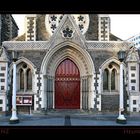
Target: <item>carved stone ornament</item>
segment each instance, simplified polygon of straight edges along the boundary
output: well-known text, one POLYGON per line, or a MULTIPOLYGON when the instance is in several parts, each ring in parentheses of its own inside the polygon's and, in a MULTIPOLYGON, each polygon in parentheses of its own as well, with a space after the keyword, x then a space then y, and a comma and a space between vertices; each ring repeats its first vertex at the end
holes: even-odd
POLYGON ((62 37, 67 38, 72 38, 73 36, 74 31, 73 30, 71 27, 67 26, 66 27, 62 29, 61 34, 62 32, 62 37))
MULTIPOLYGON (((51 36, 55 31, 62 19, 63 19, 64 15, 65 14, 47 14, 45 17, 45 23, 46 29, 51 36)), ((89 15, 87 14, 71 14, 80 30, 82 34, 85 34, 89 26, 89 15)))

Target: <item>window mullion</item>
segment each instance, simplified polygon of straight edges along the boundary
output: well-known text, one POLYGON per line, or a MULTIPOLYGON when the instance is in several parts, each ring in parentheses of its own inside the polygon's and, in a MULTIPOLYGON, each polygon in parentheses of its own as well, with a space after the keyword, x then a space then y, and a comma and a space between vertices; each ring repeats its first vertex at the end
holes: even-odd
POLYGON ((24 69, 24 92, 28 91, 27 90, 27 71, 28 70, 24 69))
POLYGON ((112 71, 110 70, 109 69, 109 73, 108 77, 109 75, 108 80, 109 78, 108 83, 108 87, 109 85, 108 89, 111 93, 111 75, 112 71))

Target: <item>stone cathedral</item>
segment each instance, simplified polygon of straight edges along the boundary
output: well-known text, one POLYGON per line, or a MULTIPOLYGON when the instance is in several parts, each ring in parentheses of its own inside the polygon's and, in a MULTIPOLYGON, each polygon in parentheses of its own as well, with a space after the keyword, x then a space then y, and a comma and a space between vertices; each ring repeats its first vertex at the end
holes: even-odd
POLYGON ((112 34, 110 28, 111 24, 110 17, 106 14, 40 14, 34 15, 35 14, 25 16, 25 34, 17 37, 9 41, 5 41, 2 43, 0 55, 0 112, 4 112, 11 109, 12 100, 13 78, 13 73, 12 52, 17 51, 16 72, 16 96, 17 110, 20 112, 28 112, 29 107, 33 113, 37 112, 41 112, 45 110, 55 110, 68 109, 89 110, 97 112, 118 112, 119 108, 120 82, 120 62, 117 55, 120 50, 126 51, 126 56, 123 62, 124 67, 123 71, 124 95, 124 110, 128 112, 140 112, 140 82, 139 57, 140 53, 131 43, 124 41, 112 34))

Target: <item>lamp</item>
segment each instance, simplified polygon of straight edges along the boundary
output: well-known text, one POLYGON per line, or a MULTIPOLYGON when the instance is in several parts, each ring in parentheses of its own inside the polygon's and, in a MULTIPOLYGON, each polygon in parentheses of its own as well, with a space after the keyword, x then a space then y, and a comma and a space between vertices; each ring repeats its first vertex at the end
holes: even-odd
POLYGON ((12 52, 13 66, 13 84, 12 99, 12 115, 10 119, 10 123, 12 124, 15 123, 19 123, 19 120, 17 116, 16 105, 16 61, 18 60, 17 57, 17 52, 15 51, 12 52))
POLYGON ((126 52, 122 50, 121 49, 118 53, 118 60, 119 58, 120 62, 124 62, 122 61, 124 60, 126 56, 126 52))
POLYGON ((123 113, 124 111, 124 103, 123 99, 124 95, 124 89, 123 91, 124 87, 123 83, 124 85, 123 80, 123 62, 126 56, 126 52, 122 50, 121 49, 118 53, 118 59, 119 59, 121 63, 120 66, 120 89, 119 104, 119 115, 116 121, 117 123, 126 124, 126 118, 125 118, 123 113))

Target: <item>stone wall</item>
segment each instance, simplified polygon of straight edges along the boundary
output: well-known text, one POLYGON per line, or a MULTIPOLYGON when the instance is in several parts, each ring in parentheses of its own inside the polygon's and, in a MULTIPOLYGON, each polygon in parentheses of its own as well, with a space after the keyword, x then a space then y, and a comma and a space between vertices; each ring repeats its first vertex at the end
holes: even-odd
POLYGON ((99 68, 105 61, 111 57, 115 56, 113 55, 115 54, 111 51, 105 50, 95 50, 93 51, 88 51, 93 61, 95 67, 95 71, 98 73, 99 72, 99 68))
POLYGON ((48 32, 46 31, 45 22, 45 14, 41 14, 43 15, 37 15, 36 22, 36 27, 37 25, 36 30, 36 40, 39 40, 44 41, 49 40, 49 36, 50 37, 48 32))
POLYGON ((90 22, 89 20, 90 24, 89 22, 89 27, 85 35, 86 40, 98 40, 98 15, 96 14, 89 14, 90 22))
POLYGON ((101 95, 101 110, 104 111, 110 111, 108 112, 112 111, 117 112, 119 109, 119 95, 101 95))
MULTIPOLYGON (((18 59, 20 57, 24 57, 28 59, 30 61, 36 66, 38 71, 39 71, 43 60, 45 55, 46 55, 46 51, 18 51, 18 59)), ((8 55, 11 57, 11 53, 10 51, 8 55)))

